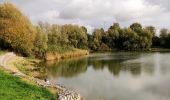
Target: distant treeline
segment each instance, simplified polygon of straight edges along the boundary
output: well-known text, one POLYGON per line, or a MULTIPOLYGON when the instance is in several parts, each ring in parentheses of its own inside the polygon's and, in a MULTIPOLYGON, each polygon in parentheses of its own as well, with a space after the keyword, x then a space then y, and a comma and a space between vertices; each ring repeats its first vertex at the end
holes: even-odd
POLYGON ((141 24, 139 23, 134 23, 127 28, 121 28, 118 23, 115 23, 106 31, 105 32, 103 28, 94 30, 93 34, 88 36, 89 45, 88 46, 91 50, 98 51, 115 50, 115 49, 120 50, 126 50, 130 51, 141 50, 150 50, 151 47, 158 48, 170 48, 170 32, 168 29, 164 29, 166 28, 160 30, 160 36, 156 36, 156 31, 155 27, 151 26, 148 26, 143 28, 141 24))
POLYGON ((49 51, 63 52, 66 51, 73 49, 71 48, 88 49, 94 51, 111 51, 116 49, 119 50, 148 50, 152 47, 160 47, 169 48, 170 46, 170 34, 167 29, 163 29, 162 28, 160 37, 155 36, 156 30, 153 26, 150 26, 143 28, 141 24, 139 23, 134 23, 127 28, 121 28, 118 23, 114 23, 107 31, 104 31, 104 29, 95 29, 91 35, 87 34, 87 29, 83 26, 73 25, 69 24, 65 25, 59 25, 53 24, 53 25, 46 23, 39 22, 36 26, 32 25, 32 24, 27 17, 22 14, 13 4, 9 3, 2 3, 4 4, 0 4, 0 49, 11 50, 25 56, 34 56, 43 57, 46 52, 49 51))

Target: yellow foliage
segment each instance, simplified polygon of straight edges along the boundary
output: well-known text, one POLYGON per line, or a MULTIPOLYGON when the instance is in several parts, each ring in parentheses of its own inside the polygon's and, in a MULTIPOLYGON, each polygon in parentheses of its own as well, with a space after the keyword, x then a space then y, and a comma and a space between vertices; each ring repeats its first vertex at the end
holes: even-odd
POLYGON ((35 30, 31 23, 26 16, 23 15, 15 6, 10 3, 2 3, 4 4, 0 4, 0 35, 1 49, 2 47, 11 49, 17 52, 21 53, 25 55, 27 55, 31 54, 33 47, 33 42, 35 38, 35 30))

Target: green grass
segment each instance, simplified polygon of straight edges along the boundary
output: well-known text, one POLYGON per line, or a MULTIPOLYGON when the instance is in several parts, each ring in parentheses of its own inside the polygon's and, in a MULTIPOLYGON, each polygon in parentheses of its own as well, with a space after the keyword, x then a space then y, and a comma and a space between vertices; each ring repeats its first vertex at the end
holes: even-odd
POLYGON ((0 55, 2 55, 6 53, 6 51, 4 51, 0 50, 0 55))
POLYGON ((19 79, 21 78, 15 77, 13 76, 0 70, 0 99, 3 100, 55 100, 56 97, 46 89, 45 88, 41 88, 37 86, 28 84, 25 82, 21 80, 19 79))

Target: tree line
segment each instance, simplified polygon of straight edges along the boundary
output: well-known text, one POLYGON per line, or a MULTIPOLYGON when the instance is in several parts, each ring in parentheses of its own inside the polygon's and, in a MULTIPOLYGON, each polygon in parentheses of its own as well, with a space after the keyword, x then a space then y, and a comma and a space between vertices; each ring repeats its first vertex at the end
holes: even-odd
POLYGON ((96 29, 90 37, 89 47, 93 50, 97 51, 100 50, 111 50, 115 49, 122 50, 146 50, 150 49, 150 48, 152 44, 152 39, 155 34, 155 28, 151 26, 150 26, 143 28, 141 24, 137 23, 134 23, 127 28, 121 28, 119 24, 118 23, 114 23, 106 32, 101 28, 102 29, 96 29))
POLYGON ((118 23, 114 23, 106 32, 103 28, 99 29, 95 29, 90 36, 87 31, 86 27, 82 26, 68 24, 64 25, 51 24, 40 22, 36 25, 32 25, 28 18, 21 13, 20 10, 10 3, 4 3, 0 5, 0 48, 6 50, 10 50, 25 56, 36 56, 43 57, 47 51, 56 51, 60 52, 74 48, 84 49, 88 49, 94 51, 102 51, 123 50, 128 50, 132 51, 139 50, 148 50, 152 47, 159 47, 170 48, 170 34, 167 29, 163 29, 159 32, 161 33, 159 37, 155 35, 157 30, 152 26, 144 27, 139 23, 134 23, 126 28, 122 28, 118 23))
POLYGON ((153 47, 156 47, 161 48, 159 47, 164 48, 170 48, 170 30, 169 30, 165 28, 164 28, 160 30, 160 35, 158 36, 154 36, 153 39, 153 47))

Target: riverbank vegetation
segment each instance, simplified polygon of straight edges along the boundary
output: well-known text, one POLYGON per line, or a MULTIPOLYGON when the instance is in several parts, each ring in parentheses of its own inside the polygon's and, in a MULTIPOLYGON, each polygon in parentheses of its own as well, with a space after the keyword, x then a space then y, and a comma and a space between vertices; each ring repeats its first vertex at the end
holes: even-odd
POLYGON ((38 65, 40 62, 40 60, 36 59, 25 58, 21 57, 15 57, 17 58, 10 63, 14 63, 12 64, 23 73, 29 76, 41 79, 44 79, 46 74, 45 75, 45 71, 43 67, 42 66, 38 66, 38 65))
POLYGON ((51 25, 47 23, 43 23, 41 22, 37 25, 32 25, 32 24, 27 17, 22 14, 15 6, 10 3, 2 3, 4 4, 0 4, 0 47, 2 50, 6 50, 13 51, 24 56, 31 56, 35 57, 42 58, 45 56, 46 52, 52 52, 63 53, 74 50, 76 48, 83 49, 87 49, 88 40, 87 35, 87 30, 83 27, 76 25, 51 25))
MULTIPOLYGON (((128 27, 122 28, 119 23, 115 23, 107 30, 102 29, 104 28, 99 29, 95 29, 92 34, 88 34, 86 27, 70 24, 62 25, 52 24, 40 22, 36 25, 32 25, 28 18, 21 13, 13 4, 9 3, 0 4, 0 49, 5 50, 13 51, 24 56, 29 56, 41 58, 45 57, 46 53, 56 52, 58 54, 62 54, 79 49, 83 49, 91 51, 110 51, 117 50, 136 51, 151 50, 152 47, 161 48, 170 48, 169 44, 170 38, 169 31, 166 29, 162 29, 160 32, 160 36, 156 36, 156 29, 152 26, 148 26, 144 27, 139 23, 134 23, 128 27)), ((86 51, 81 55, 87 54, 86 51)))
POLYGON ((41 100, 56 100, 56 97, 52 94, 46 89, 45 88, 41 88, 35 85, 27 84, 24 80, 23 82, 20 78, 9 75, 11 74, 6 73, 2 70, 0 69, 0 98, 4 100, 11 100, 9 99, 16 100, 38 100, 36 99, 41 100))

